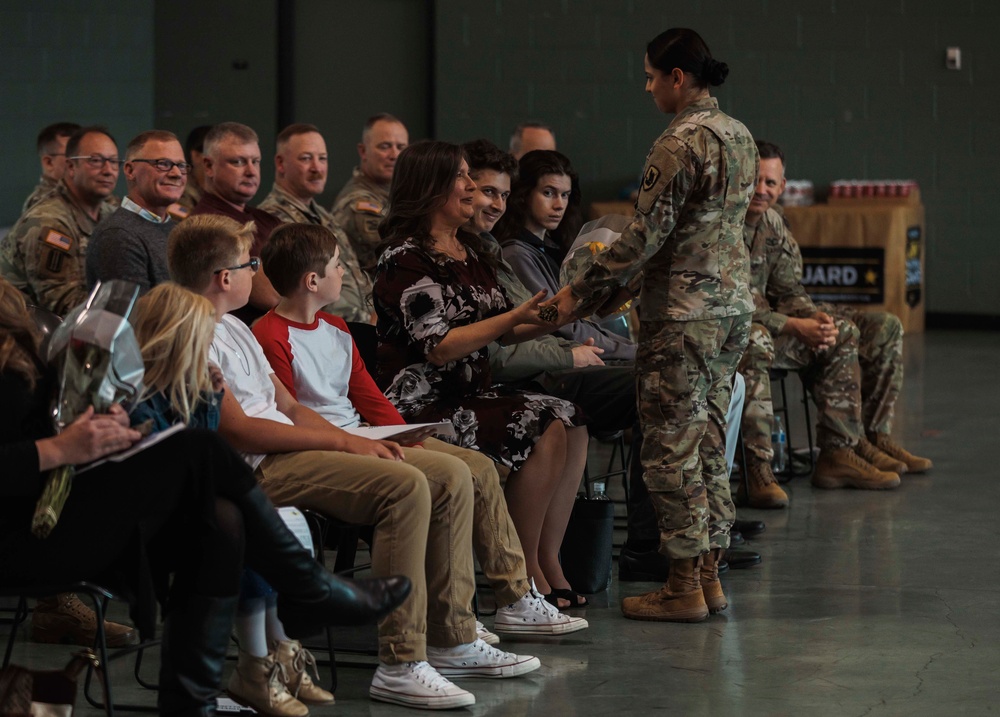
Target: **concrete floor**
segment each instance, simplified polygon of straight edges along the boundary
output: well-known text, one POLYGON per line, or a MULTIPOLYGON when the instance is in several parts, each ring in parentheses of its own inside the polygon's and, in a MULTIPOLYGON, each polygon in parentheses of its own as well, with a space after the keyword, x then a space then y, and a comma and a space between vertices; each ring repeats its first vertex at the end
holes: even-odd
MULTIPOLYGON (((998 541, 1000 438, 1000 384, 990 374, 1000 352, 1000 333, 937 332, 906 338, 907 384, 897 412, 896 436, 908 447, 935 460, 935 470, 927 477, 905 477, 900 489, 885 493, 813 490, 805 477, 788 483, 792 504, 786 511, 741 511, 741 516, 765 519, 768 530, 750 545, 765 556, 761 567, 728 573, 723 580, 732 607, 695 626, 624 621, 617 607, 621 598, 656 586, 614 581, 608 593, 596 596, 585 613, 592 628, 563 639, 504 640, 505 649, 539 655, 543 669, 526 677, 503 681, 463 681, 479 700, 469 712, 479 715, 586 715, 668 713, 676 715, 978 715, 1000 712, 1000 567, 998 541)), ((402 708, 370 702, 366 694, 373 667, 342 667, 336 707, 312 709, 313 714, 380 715, 405 714, 402 708)), ((27 644, 21 636, 14 660, 38 666, 63 663, 68 648, 27 644)), ((151 700, 132 687, 126 669, 115 666, 120 698, 151 700)))

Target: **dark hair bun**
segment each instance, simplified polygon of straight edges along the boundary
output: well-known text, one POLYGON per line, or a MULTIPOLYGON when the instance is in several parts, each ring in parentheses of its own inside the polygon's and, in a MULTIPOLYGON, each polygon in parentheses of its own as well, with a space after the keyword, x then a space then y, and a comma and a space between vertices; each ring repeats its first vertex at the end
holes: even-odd
POLYGON ((704 63, 703 69, 704 79, 709 85, 716 86, 722 85, 730 72, 727 64, 716 60, 712 58, 707 58, 704 63))

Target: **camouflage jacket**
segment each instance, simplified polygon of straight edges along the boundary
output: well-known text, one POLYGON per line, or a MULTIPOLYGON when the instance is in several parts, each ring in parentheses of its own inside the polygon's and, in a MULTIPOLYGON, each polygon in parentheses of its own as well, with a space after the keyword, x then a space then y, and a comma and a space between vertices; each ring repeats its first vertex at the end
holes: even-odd
POLYGON ((39 202, 50 194, 56 187, 58 182, 43 175, 40 178, 38 183, 31 193, 26 199, 21 210, 22 215, 39 202))
POLYGON ((77 204, 64 183, 60 182, 56 189, 21 217, 0 244, 0 274, 27 295, 29 302, 47 309, 61 316, 85 300, 88 294, 85 278, 85 258, 88 241, 97 224, 115 211, 115 205, 108 201, 102 202, 96 222, 77 204))
POLYGON ((643 320, 689 321, 720 318, 753 312, 753 302, 749 288, 749 264, 745 245, 741 238, 744 218, 754 187, 759 158, 751 134, 741 123, 719 111, 716 99, 709 97, 693 103, 679 113, 655 143, 648 155, 633 221, 614 244, 598 255, 589 271, 570 285, 579 299, 578 314, 588 315, 616 296, 638 272, 646 270, 640 294, 643 320))
POLYGON ((378 227, 384 217, 388 201, 389 187, 378 184, 367 177, 357 167, 353 172, 351 179, 347 182, 334 201, 331 211, 335 222, 342 227, 353 247, 363 269, 370 274, 374 272, 379 255, 378 248, 381 242, 378 227))
POLYGON ((194 180, 194 175, 189 173, 184 191, 177 203, 182 207, 186 209, 190 212, 198 203, 203 195, 203 191, 194 180))
POLYGON ((372 302, 372 284, 367 274, 362 270, 355 252, 342 229, 335 223, 331 214, 313 199, 306 205, 276 184, 258 208, 283 221, 291 223, 304 223, 321 225, 331 230, 337 237, 340 250, 340 261, 344 269, 341 298, 336 302, 327 306, 322 310, 340 317, 349 322, 372 323, 374 308, 372 302))
POLYGON ((765 326, 771 334, 776 336, 781 333, 789 317, 810 317, 818 311, 801 282, 801 255, 797 244, 788 229, 781 215, 770 208, 755 225, 745 225, 744 238, 750 256, 751 274, 751 289, 755 304, 753 320, 765 326))

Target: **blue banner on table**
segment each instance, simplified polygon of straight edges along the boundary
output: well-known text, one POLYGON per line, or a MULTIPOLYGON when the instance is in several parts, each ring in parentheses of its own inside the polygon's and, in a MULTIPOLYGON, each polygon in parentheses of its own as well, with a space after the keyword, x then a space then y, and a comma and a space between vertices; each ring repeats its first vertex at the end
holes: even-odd
POLYGON ((801 248, 803 263, 802 283, 813 300, 837 303, 868 304, 880 304, 884 303, 885 252, 883 248, 841 247, 806 247, 801 248))

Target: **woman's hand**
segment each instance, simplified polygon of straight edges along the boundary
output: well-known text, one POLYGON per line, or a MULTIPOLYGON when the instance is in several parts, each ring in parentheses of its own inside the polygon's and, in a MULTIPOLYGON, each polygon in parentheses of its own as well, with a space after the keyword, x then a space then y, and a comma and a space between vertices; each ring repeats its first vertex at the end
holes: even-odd
POLYGON ((548 301, 541 304, 541 308, 549 306, 555 306, 558 311, 558 318, 555 323, 560 327, 579 319, 574 310, 577 300, 568 285, 564 287, 548 301))
POLYGON ((36 441, 39 457, 39 470, 46 470, 64 465, 75 465, 84 464, 126 449, 142 438, 140 433, 128 427, 126 414, 126 423, 122 425, 120 413, 124 414, 124 410, 115 405, 109 414, 95 414, 93 407, 89 407, 86 411, 56 436, 36 441))
POLYGON ((512 317, 515 321, 515 325, 524 324, 528 324, 546 326, 551 326, 553 322, 547 321, 539 316, 539 311, 541 303, 547 295, 547 290, 543 289, 521 305, 511 310, 512 317))

